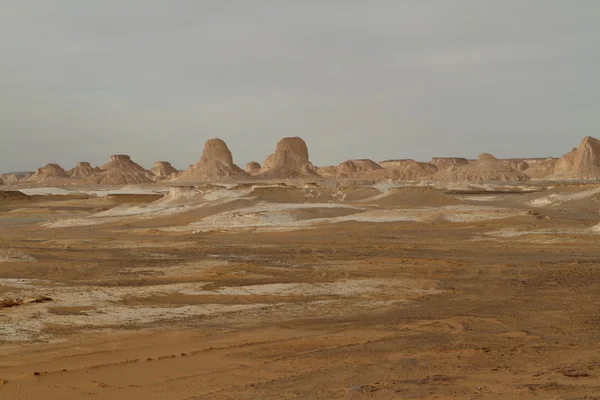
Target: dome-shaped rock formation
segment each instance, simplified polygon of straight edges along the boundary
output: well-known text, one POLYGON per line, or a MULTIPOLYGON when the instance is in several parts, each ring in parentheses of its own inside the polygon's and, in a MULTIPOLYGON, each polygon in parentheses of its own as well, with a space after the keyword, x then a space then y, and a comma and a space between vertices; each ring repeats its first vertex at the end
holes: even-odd
POLYGON ((97 168, 93 168, 89 162, 78 162, 76 166, 67 172, 68 176, 73 179, 76 178, 87 178, 95 174, 98 170, 97 168))
POLYGON ((370 171, 381 170, 382 168, 380 165, 373 161, 368 159, 357 159, 353 160, 348 160, 341 163, 336 167, 338 179, 351 178, 355 178, 360 176, 370 171))
POLYGON ((50 163, 43 167, 37 169, 37 171, 27 180, 30 182, 41 182, 49 180, 59 179, 64 178, 68 178, 66 171, 59 165, 54 163, 50 163))
POLYGON ((173 174, 177 174, 179 171, 172 166, 170 162, 162 161, 157 161, 154 165, 149 171, 157 177, 162 179, 167 178, 172 178, 173 174))
POLYGON ((154 182, 155 178, 153 174, 131 160, 131 158, 127 155, 112 155, 108 163, 99 167, 99 172, 90 178, 92 182, 96 184, 109 185, 134 184, 149 183, 154 182))
POLYGON ((251 162, 246 165, 245 172, 252 176, 260 174, 261 170, 261 165, 257 162, 251 162))
POLYGON ((224 141, 220 139, 210 139, 205 144, 201 158, 195 165, 191 166, 174 180, 181 182, 200 182, 223 181, 247 177, 247 174, 241 168, 234 164, 232 154, 224 141))
POLYGON ((281 177, 290 178, 311 175, 317 175, 314 168, 309 160, 308 148, 304 140, 299 137, 292 137, 290 138, 283 138, 278 142, 274 153, 265 159, 261 171, 263 176, 268 177, 281 177))

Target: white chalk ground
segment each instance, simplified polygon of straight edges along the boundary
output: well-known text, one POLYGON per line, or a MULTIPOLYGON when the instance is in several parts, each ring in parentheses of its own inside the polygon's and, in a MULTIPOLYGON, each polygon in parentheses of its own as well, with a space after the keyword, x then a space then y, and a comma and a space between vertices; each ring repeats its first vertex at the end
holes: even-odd
POLYGON ((561 204, 568 201, 576 200, 580 200, 592 197, 600 192, 600 185, 598 187, 583 191, 575 193, 569 194, 553 194, 535 199, 530 202, 531 205, 537 207, 546 207, 561 204))
POLYGON ((38 262, 36 258, 31 255, 23 253, 15 249, 9 248, 0 248, 0 263, 17 262, 22 262, 27 263, 38 262))
MULTIPOLYGON (((392 293, 396 299, 403 294, 434 294, 439 292, 434 281, 420 280, 367 279, 349 280, 330 283, 289 283, 226 287, 210 290, 204 289, 212 282, 197 282, 141 286, 89 286, 75 287, 63 286, 62 282, 19 279, 0 279, 0 285, 9 289, 1 295, 5 298, 30 298, 38 296, 51 297, 51 302, 25 305, 2 309, 0 316, 0 341, 51 340, 51 335, 41 333, 47 324, 70 327, 95 327, 142 324, 200 316, 218 316, 223 314, 241 312, 247 313, 275 307, 280 313, 299 305, 284 302, 286 297, 333 296, 334 300, 308 301, 300 307, 338 307, 336 299, 342 300, 357 297, 361 307, 369 307, 370 296, 385 296, 392 293), (136 306, 121 304, 124 299, 166 295, 170 294, 225 296, 281 296, 283 302, 274 304, 203 304, 174 307, 144 305, 136 306), (56 307, 88 307, 91 309, 78 313, 54 314, 48 309, 56 307)), ((189 277, 201 272, 205 274, 228 265, 228 261, 211 259, 197 263, 167 267, 123 270, 122 275, 175 277, 182 276, 189 277)))
POLYGON ((393 222, 428 221, 443 220, 451 222, 467 222, 500 219, 523 214, 522 211, 512 209, 481 206, 451 206, 415 209, 380 209, 364 208, 339 204, 281 204, 261 203, 255 206, 222 213, 210 216, 196 222, 183 226, 164 228, 163 231, 197 233, 213 231, 238 231, 243 230, 280 231, 304 229, 320 224, 350 221, 367 222, 393 222), (293 211, 300 209, 315 208, 326 208, 343 208, 357 210, 355 214, 339 217, 301 220, 293 216, 293 211))
POLYGON ((163 194, 168 192, 169 188, 161 188, 159 187, 151 189, 143 188, 135 186, 128 186, 116 189, 96 190, 75 189, 69 190, 63 188, 53 187, 28 188, 24 189, 19 189, 19 191, 27 195, 60 195, 81 194, 85 194, 93 196, 102 197, 115 194, 135 194, 139 195, 158 194, 163 194))
POLYGON ((40 188, 19 189, 20 192, 27 195, 66 195, 74 193, 65 189, 54 187, 42 187, 40 188))
POLYGON ((172 188, 166 196, 150 204, 144 205, 128 205, 118 206, 111 209, 82 218, 70 218, 51 221, 43 224, 44 227, 55 228, 59 228, 79 226, 88 226, 111 222, 117 222, 126 218, 134 217, 142 219, 147 219, 182 213, 209 205, 222 204, 243 197, 245 193, 241 191, 229 190, 222 188, 205 191, 193 188, 192 189, 172 188))

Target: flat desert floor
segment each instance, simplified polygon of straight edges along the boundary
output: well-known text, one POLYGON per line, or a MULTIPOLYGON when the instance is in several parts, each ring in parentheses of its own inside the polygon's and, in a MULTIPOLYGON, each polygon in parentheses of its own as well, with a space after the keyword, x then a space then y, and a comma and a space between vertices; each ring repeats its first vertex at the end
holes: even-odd
POLYGON ((30 197, 4 191, 0 199, 0 398, 5 399, 491 399, 599 399, 600 393, 600 224, 600 188, 593 184, 516 187, 494 186, 447 188, 304 187, 240 185, 236 187, 167 188, 162 192, 140 187, 101 192, 89 189, 51 194, 41 189, 24 191, 30 197))

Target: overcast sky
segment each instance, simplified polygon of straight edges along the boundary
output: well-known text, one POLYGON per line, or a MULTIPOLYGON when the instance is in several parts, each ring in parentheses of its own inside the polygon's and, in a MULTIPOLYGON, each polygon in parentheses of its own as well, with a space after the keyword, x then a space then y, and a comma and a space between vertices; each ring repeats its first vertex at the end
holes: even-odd
POLYGON ((282 136, 301 136, 307 141, 312 162, 318 165, 336 164, 350 158, 429 160, 433 156, 474 156, 485 151, 500 157, 561 156, 587 135, 600 137, 600 0, 561 0, 305 0, 301 1, 261 0, 0 0, 0 171, 31 170, 52 161, 70 169, 80 159, 103 165, 111 154, 125 153, 147 168, 157 160, 168 160, 181 169, 199 160, 205 140, 218 136, 227 142, 238 165, 254 160, 262 162, 282 136))

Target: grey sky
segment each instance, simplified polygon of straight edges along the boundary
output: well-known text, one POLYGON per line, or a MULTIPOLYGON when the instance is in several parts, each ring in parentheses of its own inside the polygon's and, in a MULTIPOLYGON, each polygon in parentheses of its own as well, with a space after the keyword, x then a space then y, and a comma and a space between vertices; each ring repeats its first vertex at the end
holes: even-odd
POLYGON ((301 136, 307 141, 312 160, 316 165, 336 164, 348 158, 413 158, 426 161, 433 156, 474 156, 486 150, 500 157, 561 156, 586 135, 600 136, 600 2, 593 0, 392 0, 307 0, 303 1, 229 0, 0 0, 0 171, 29 170, 53 161, 69 169, 79 159, 102 165, 111 154, 124 153, 148 168, 157 160, 168 160, 181 169, 199 159, 205 139, 221 137, 229 144, 238 165, 253 160, 262 162, 282 136, 301 136))

